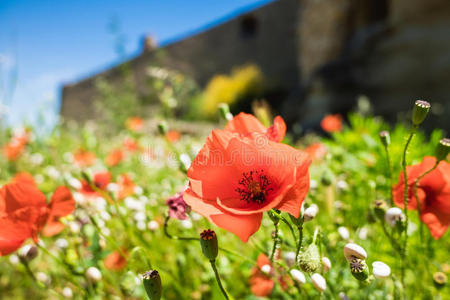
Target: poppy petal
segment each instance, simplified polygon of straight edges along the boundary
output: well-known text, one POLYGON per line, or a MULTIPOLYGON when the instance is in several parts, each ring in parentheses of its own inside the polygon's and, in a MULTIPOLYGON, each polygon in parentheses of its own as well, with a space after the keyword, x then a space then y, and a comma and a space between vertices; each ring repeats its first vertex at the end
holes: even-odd
POLYGON ((73 212, 75 208, 75 202, 69 189, 64 186, 59 186, 55 191, 52 196, 49 206, 51 211, 50 213, 52 217, 62 217, 67 215, 73 212))

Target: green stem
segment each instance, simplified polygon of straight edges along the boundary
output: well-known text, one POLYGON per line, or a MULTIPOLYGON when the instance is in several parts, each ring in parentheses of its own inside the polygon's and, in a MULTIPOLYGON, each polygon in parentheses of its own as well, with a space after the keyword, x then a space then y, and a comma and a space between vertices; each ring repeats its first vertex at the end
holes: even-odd
POLYGON ((297 239, 295 232, 292 226, 287 219, 276 211, 277 210, 272 209, 271 212, 276 216, 281 219, 281 221, 287 225, 293 237, 294 241, 298 240, 297 239))
POLYGON ((389 202, 390 200, 390 205, 393 205, 393 185, 392 172, 392 168, 391 163, 389 150, 387 145, 384 147, 386 155, 387 167, 387 174, 389 179, 390 191, 389 202))
POLYGON ((409 220, 408 213, 408 178, 406 169, 407 163, 406 159, 407 151, 409 145, 417 129, 417 125, 413 125, 411 132, 408 138, 404 148, 402 159, 402 166, 404 178, 404 197, 403 195, 405 221, 404 232, 404 236, 403 247, 401 255, 402 266, 401 267, 401 281, 404 288, 405 288, 404 276, 405 274, 405 260, 407 248, 408 238, 408 224, 409 220))
POLYGON ((299 233, 299 238, 296 251, 296 262, 297 262, 300 250, 301 250, 303 239, 303 229, 304 219, 302 216, 301 222, 298 227, 299 233))
POLYGON ((228 294, 227 293, 222 284, 219 273, 218 272, 216 265, 215 260, 210 260, 211 266, 215 274, 215 277, 221 291, 225 298, 226 299, 228 300, 229 298, 228 294))
POLYGON ((279 223, 275 223, 274 221, 275 231, 275 233, 273 239, 273 244, 272 251, 270 257, 270 261, 272 262, 274 261, 274 257, 276 250, 278 242, 279 227, 278 226, 279 223))

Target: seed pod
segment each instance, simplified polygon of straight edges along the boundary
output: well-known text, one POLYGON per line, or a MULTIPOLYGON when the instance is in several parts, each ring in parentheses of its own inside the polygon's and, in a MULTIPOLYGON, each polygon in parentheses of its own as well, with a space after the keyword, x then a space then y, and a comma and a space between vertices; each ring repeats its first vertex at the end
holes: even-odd
POLYGON ((437 272, 433 274, 433 280, 436 287, 437 288, 439 289, 445 286, 448 280, 448 279, 445 273, 441 272, 437 272))
POLYGON ((315 243, 311 243, 305 250, 306 251, 301 252, 298 259, 299 259, 298 263, 301 269, 306 272, 311 273, 309 272, 314 272, 320 268, 321 262, 319 253, 319 249, 315 243))
POLYGON ((435 154, 437 161, 445 160, 450 150, 450 139, 446 138, 442 139, 441 139, 436 149, 435 154))
POLYGON ((18 255, 19 253, 19 258, 24 261, 28 262, 32 260, 37 257, 38 253, 38 250, 36 246, 29 244, 27 244, 20 249, 18 255))
POLYGON ((324 277, 317 273, 315 273, 311 276, 312 282, 314 286, 318 291, 322 292, 326 290, 326 281, 324 278, 324 277))
POLYGON ((213 230, 209 229, 203 231, 200 235, 200 241, 202 249, 202 251, 206 258, 210 260, 215 260, 218 255, 218 240, 216 234, 213 230))
POLYGON ((375 277, 380 278, 387 278, 391 274, 391 270, 389 266, 386 264, 380 261, 376 261, 372 263, 372 272, 375 277))
POLYGON ((381 131, 379 134, 380 139, 382 143, 385 147, 389 146, 390 142, 390 135, 388 131, 381 131))
POLYGON ((325 273, 329 271, 331 268, 331 262, 329 258, 327 257, 322 257, 322 266, 323 270, 325 273))
POLYGON ((426 101, 422 100, 417 100, 415 103, 413 110, 412 117, 412 124, 416 126, 421 124, 425 119, 431 107, 430 103, 426 101))
POLYGON ((97 282, 101 280, 102 278, 102 274, 100 270, 98 268, 94 267, 89 267, 86 271, 86 276, 89 280, 93 282, 97 282))
POLYGON ((356 279, 360 281, 364 281, 368 279, 369 275, 369 270, 367 265, 363 259, 355 258, 353 258, 350 263, 350 269, 352 274, 356 279))
POLYGON ((304 274, 299 270, 295 269, 291 269, 293 270, 290 270, 290 274, 294 280, 296 282, 300 285, 302 285, 306 283, 306 279, 304 274))
POLYGON ((375 215, 377 216, 379 220, 384 221, 386 211, 388 207, 387 203, 383 200, 375 200, 373 203, 373 207, 375 215))
POLYGON ((161 299, 162 292, 162 288, 161 279, 158 271, 154 270, 146 271, 143 275, 142 274, 144 287, 148 296, 150 300, 157 300, 161 299))

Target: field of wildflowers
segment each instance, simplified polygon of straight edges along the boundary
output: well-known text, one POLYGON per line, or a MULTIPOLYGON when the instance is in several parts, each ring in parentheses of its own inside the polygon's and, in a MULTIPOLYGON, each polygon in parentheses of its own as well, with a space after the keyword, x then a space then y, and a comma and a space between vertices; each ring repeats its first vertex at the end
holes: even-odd
POLYGON ((155 124, 137 117, 129 117, 117 132, 103 132, 96 123, 88 123, 81 127, 68 124, 59 125, 49 134, 42 134, 30 127, 1 130, 0 187, 0 299, 197 299, 449 299, 450 289, 448 283, 450 242, 446 233, 450 220, 450 165, 448 161, 450 143, 438 129, 427 135, 420 130, 420 124, 426 120, 430 105, 424 101, 413 102, 410 123, 389 126, 379 118, 355 113, 347 116, 329 115, 320 123, 326 135, 307 134, 295 142, 289 135, 284 120, 277 115, 270 124, 264 124, 253 115, 242 113, 233 116, 225 105, 220 106, 221 124, 207 136, 195 135, 172 129, 168 120, 155 124))

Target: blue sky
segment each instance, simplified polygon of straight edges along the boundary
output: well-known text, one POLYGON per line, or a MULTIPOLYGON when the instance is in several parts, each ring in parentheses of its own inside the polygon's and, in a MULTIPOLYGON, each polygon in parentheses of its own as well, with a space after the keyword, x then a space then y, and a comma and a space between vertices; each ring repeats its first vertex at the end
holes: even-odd
POLYGON ((226 16, 233 15, 270 1, 271 0, 228 0, 224 1, 176 0, 75 0, 0 0, 0 102, 9 106, 7 119, 9 123, 18 124, 24 120, 35 123, 39 112, 43 113, 46 123, 53 123, 59 107, 60 89, 63 82, 72 82, 102 70, 119 61, 114 45, 114 38, 109 25, 115 21, 124 37, 125 53, 129 57, 139 52, 141 39, 146 33, 154 36, 160 45, 181 37, 219 22, 226 16))

